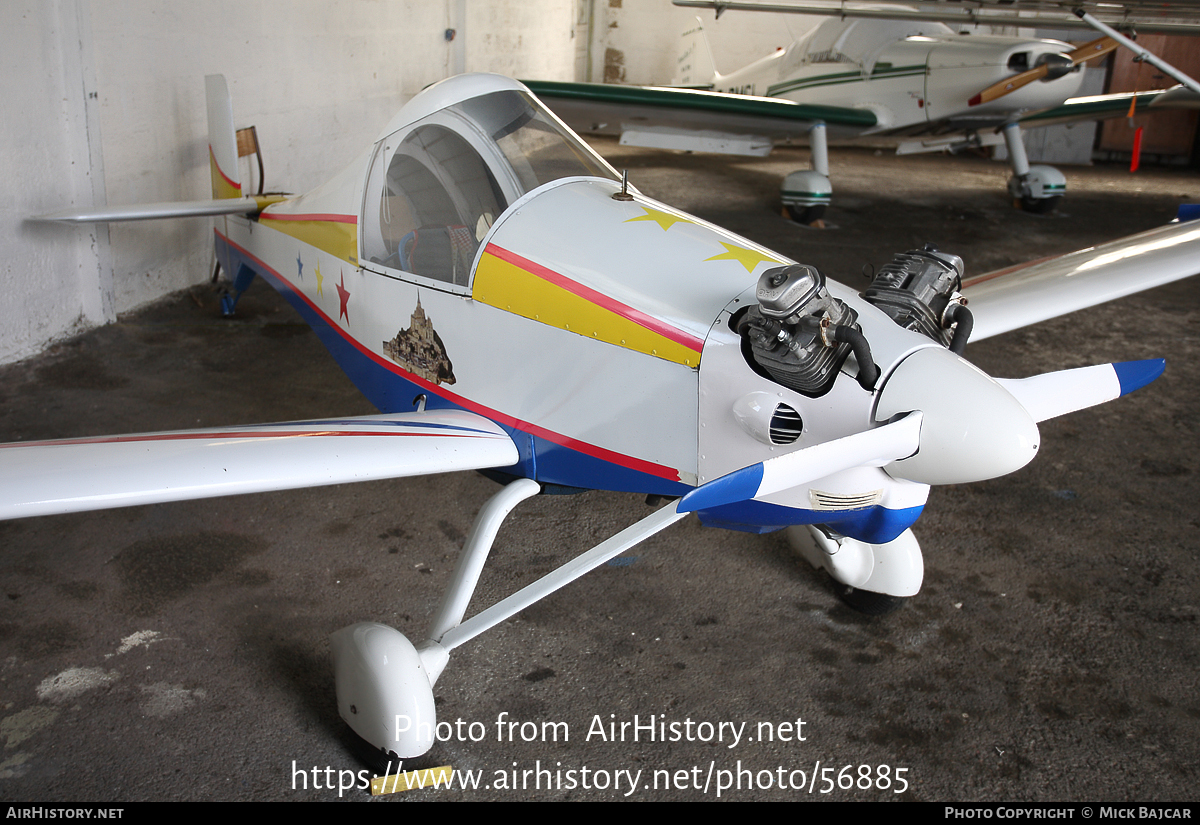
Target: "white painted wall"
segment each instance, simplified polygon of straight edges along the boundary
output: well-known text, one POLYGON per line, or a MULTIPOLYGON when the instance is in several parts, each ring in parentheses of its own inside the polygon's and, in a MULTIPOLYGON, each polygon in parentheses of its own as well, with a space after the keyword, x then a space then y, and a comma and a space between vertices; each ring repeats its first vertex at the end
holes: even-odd
POLYGON ((0 8, 0 56, 5 92, 0 101, 0 150, 7 171, 0 200, 0 245, 6 251, 0 273, 0 364, 34 354, 53 341, 208 277, 211 270, 211 224, 205 220, 148 222, 82 227, 28 223, 25 217, 74 205, 210 198, 203 75, 223 72, 230 84, 237 126, 255 124, 264 150, 268 190, 307 191, 335 173, 371 143, 401 105, 424 86, 458 71, 496 71, 526 77, 567 80, 575 78, 577 0, 207 0, 202 3, 166 3, 149 0, 6 0, 0 8), (453 42, 444 39, 447 28, 458 30, 453 42))
POLYGON ((666 84, 673 78, 680 34, 699 16, 705 29, 718 71, 730 73, 772 52, 778 47, 785 47, 825 19, 791 14, 747 12, 726 12, 718 20, 712 11, 675 7, 667 0, 580 0, 584 8, 592 7, 592 46, 590 58, 590 75, 579 80, 636 84, 666 84))

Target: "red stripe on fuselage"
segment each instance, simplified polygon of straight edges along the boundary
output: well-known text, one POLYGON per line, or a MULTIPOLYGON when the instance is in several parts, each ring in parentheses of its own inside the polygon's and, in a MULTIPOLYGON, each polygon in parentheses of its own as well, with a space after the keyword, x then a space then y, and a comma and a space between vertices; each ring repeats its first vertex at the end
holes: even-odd
POLYGON ((661 320, 622 303, 604 294, 577 282, 557 272, 489 242, 485 252, 507 262, 653 332, 699 353, 703 348, 703 340, 672 326, 661 320))
POLYGON ((402 369, 393 362, 370 350, 336 323, 289 280, 261 259, 214 228, 214 233, 223 241, 253 261, 265 272, 276 278, 346 341, 377 365, 404 378, 461 407, 503 425, 514 428, 583 454, 646 474, 673 481, 681 481, 678 470, 634 457, 622 454, 548 430, 539 426, 489 408, 458 395, 402 369))
POLYGON ((274 213, 269 208, 260 213, 260 218, 265 219, 285 221, 319 221, 358 224, 356 216, 350 215, 315 213, 308 214, 292 213, 274 213))

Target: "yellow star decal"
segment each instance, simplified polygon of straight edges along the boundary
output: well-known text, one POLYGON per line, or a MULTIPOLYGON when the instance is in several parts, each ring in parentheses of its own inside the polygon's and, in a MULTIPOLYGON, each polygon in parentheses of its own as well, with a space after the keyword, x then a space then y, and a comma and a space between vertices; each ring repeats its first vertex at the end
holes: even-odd
POLYGON ((648 221, 652 221, 658 224, 664 231, 669 229, 674 223, 681 222, 692 222, 686 218, 659 210, 641 206, 646 213, 645 215, 629 219, 624 222, 648 221))
POLYGON ((706 261, 725 260, 735 260, 742 264, 748 272, 752 272, 759 263, 764 261, 774 263, 781 263, 777 258, 737 245, 722 242, 722 246, 726 248, 727 252, 705 259, 706 261))
POLYGON ((320 271, 318 262, 315 268, 315 275, 317 283, 318 294, 323 297, 322 285, 323 283, 323 277, 320 271))

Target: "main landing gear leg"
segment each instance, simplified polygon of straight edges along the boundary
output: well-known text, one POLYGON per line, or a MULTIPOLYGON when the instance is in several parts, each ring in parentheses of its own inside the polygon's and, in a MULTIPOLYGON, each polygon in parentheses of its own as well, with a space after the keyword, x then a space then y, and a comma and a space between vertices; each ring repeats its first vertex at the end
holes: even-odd
POLYGON ((386 758, 415 758, 425 753, 433 746, 436 727, 433 687, 448 662, 449 652, 686 516, 673 502, 466 621, 462 621, 501 523, 517 504, 541 491, 539 483, 522 478, 511 483, 489 500, 478 516, 465 545, 448 590, 431 625, 429 639, 416 646, 396 630, 378 623, 359 623, 331 635, 339 714, 361 738, 386 758))
POLYGON ((1008 182, 1008 189, 1015 202, 1024 210, 1032 213, 1043 214, 1053 211, 1065 193, 1066 185, 1065 176, 1056 168, 1046 165, 1030 165, 1027 156, 1018 124, 1009 122, 1002 129, 1013 173, 1008 182))
POLYGON ((890 613, 919 591, 923 578, 923 560, 918 542, 909 528, 894 540, 883 544, 870 544, 837 534, 815 525, 805 527, 789 527, 787 533, 789 542, 813 567, 824 568, 839 585, 839 596, 853 609, 871 615, 890 613))
POLYGON ((812 169, 793 172, 786 177, 781 190, 781 198, 785 211, 790 218, 798 223, 818 226, 831 200, 832 191, 829 173, 826 127, 825 123, 817 123, 809 130, 812 169))

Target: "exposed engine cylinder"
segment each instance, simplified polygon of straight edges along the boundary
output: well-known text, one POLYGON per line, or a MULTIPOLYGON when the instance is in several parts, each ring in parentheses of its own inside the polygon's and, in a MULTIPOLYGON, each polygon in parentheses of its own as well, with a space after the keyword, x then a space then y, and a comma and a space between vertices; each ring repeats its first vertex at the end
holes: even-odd
POLYGON ((901 327, 919 332, 960 354, 965 345, 970 323, 963 306, 966 302, 958 297, 963 271, 963 262, 958 256, 940 252, 930 243, 923 249, 896 254, 890 262, 882 267, 862 297, 885 312, 901 327), (955 335, 951 328, 956 322, 960 335, 955 335))
POLYGON ((737 330, 749 344, 753 360, 777 382, 800 393, 814 397, 822 395, 830 389, 839 369, 851 352, 865 351, 866 369, 860 357, 860 384, 867 378, 873 387, 877 372, 864 339, 854 326, 858 315, 853 310, 828 292, 823 274, 814 267, 797 264, 769 269, 759 277, 756 293, 758 305, 751 307, 741 318, 737 330))

